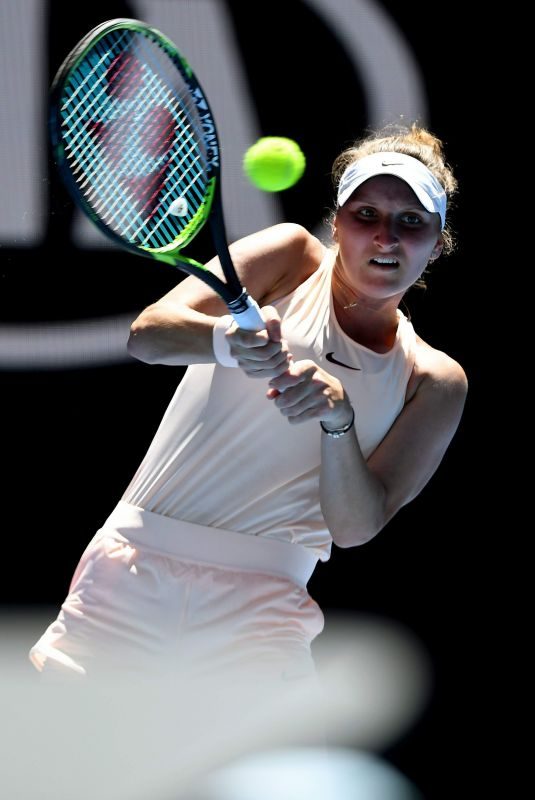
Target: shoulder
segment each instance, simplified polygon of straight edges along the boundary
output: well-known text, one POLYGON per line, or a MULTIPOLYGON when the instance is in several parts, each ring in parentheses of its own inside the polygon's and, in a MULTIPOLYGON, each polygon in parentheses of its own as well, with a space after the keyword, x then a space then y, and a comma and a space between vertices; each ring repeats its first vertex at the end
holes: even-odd
POLYGON ((323 258, 326 249, 324 245, 303 226, 293 223, 282 223, 259 231, 233 243, 230 248, 231 254, 238 273, 243 280, 248 282, 248 287, 258 286, 255 296, 264 305, 294 290, 317 269, 323 258))
POLYGON ((416 341, 415 361, 407 392, 407 402, 417 395, 426 395, 431 402, 463 407, 468 389, 468 379, 463 367, 446 353, 433 347, 417 336, 416 341))
POLYGON ((264 247, 273 248, 280 248, 295 247, 306 248, 312 246, 314 242, 320 242, 303 226, 297 223, 283 222, 255 232, 238 240, 231 245, 234 250, 252 247, 256 249, 264 247))

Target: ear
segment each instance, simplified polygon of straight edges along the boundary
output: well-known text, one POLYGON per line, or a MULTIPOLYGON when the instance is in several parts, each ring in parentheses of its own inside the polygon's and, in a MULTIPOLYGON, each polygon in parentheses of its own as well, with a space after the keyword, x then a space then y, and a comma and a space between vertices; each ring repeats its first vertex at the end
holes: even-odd
POLYGON ((430 261, 435 261, 440 255, 442 251, 443 247, 443 242, 442 237, 437 240, 434 246, 429 258, 430 261))

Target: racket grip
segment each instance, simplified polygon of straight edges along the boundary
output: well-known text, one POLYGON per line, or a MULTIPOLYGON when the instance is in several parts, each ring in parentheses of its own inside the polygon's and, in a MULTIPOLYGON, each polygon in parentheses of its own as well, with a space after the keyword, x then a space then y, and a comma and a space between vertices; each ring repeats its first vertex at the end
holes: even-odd
POLYGON ((261 316, 260 309, 256 301, 244 289, 238 300, 228 304, 228 307, 234 319, 237 323, 239 327, 245 330, 258 331, 265 329, 265 323, 261 316))

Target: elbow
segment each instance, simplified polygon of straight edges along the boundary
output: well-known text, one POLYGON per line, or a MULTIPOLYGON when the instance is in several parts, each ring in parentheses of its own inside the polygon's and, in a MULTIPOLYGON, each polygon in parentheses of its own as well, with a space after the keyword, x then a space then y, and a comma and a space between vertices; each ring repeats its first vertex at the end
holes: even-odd
POLYGON ((155 363, 156 359, 156 354, 151 343, 153 339, 151 335, 151 326, 144 312, 131 325, 126 347, 129 355, 136 359, 149 364, 155 363))
POLYGON ((341 549, 346 549, 363 545, 370 541, 383 529, 384 525, 360 527, 354 526, 345 526, 335 531, 331 530, 331 534, 334 544, 341 549))
POLYGON ((339 519, 335 521, 329 527, 334 544, 340 548, 346 549, 363 545, 372 540, 386 525, 387 519, 383 513, 378 509, 376 514, 369 516, 365 519, 339 519))
POLYGON ((375 517, 368 519, 364 524, 348 523, 341 525, 334 533, 331 529, 331 534, 334 544, 343 549, 358 546, 366 543, 370 541, 382 531, 396 514, 398 510, 413 498, 406 498, 404 502, 390 503, 387 506, 385 497, 385 504, 378 508, 375 517))
POLYGON ((360 546, 370 541, 384 528, 388 521, 386 492, 382 490, 373 497, 369 497, 367 502, 360 503, 356 506, 341 506, 338 502, 335 507, 330 503, 320 502, 323 515, 331 535, 334 544, 343 549, 360 546), (362 505, 365 507, 364 514, 362 505))

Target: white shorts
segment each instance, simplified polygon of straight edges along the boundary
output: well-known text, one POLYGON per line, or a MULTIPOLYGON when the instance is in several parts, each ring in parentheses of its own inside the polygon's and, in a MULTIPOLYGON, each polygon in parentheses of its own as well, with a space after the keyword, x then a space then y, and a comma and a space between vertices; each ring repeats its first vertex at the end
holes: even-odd
POLYGON ((39 672, 49 670, 91 676, 115 671, 154 675, 158 671, 201 674, 214 673, 224 668, 254 668, 256 674, 289 678, 314 674, 310 642, 323 630, 324 616, 305 588, 317 561, 316 555, 302 546, 178 521, 121 502, 85 550, 76 569, 66 599, 56 620, 51 624, 30 651, 30 659, 39 672))

